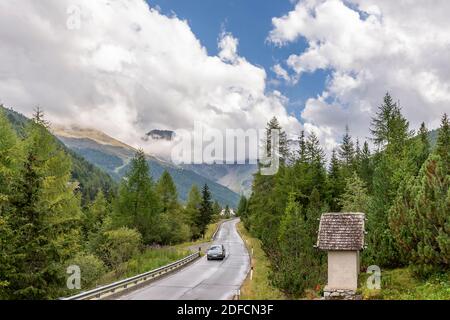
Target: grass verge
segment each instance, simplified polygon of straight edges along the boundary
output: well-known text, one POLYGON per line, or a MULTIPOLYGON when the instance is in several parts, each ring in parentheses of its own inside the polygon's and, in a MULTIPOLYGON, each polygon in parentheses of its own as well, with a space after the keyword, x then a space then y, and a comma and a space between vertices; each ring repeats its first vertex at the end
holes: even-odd
POLYGON ((450 300, 450 274, 441 274, 433 276, 426 280, 416 278, 412 272, 407 268, 400 268, 402 269, 382 270, 381 285, 381 290, 368 289, 366 285, 367 279, 369 275, 363 273, 360 278, 360 286, 363 299, 372 300, 378 299, 379 300, 450 300))
POLYGON ((105 285, 130 277, 150 271, 169 264, 185 257, 192 253, 191 248, 206 242, 211 241, 213 235, 219 225, 220 221, 209 225, 205 233, 205 239, 200 239, 196 241, 187 242, 173 246, 167 247, 146 249, 144 252, 138 255, 127 262, 121 265, 114 270, 104 275, 99 281, 100 285, 105 285))
POLYGON ((251 258, 251 265, 254 266, 253 278, 251 281, 249 276, 244 282, 241 288, 241 300, 281 300, 286 299, 285 295, 271 284, 269 279, 270 267, 270 262, 262 249, 260 240, 253 238, 245 228, 242 222, 239 222, 237 226, 238 231, 246 244, 251 255, 253 247, 253 254, 251 258))
POLYGON ((105 285, 127 278, 153 270, 181 259, 189 255, 189 251, 171 247, 165 247, 159 248, 146 249, 145 251, 119 266, 114 270, 106 274, 100 279, 99 284, 105 285))

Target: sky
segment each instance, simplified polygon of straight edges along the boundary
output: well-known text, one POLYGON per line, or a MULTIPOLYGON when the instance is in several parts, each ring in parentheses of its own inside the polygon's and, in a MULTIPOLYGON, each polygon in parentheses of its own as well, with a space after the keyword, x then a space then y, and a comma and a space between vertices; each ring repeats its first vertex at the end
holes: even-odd
POLYGON ((150 145, 141 139, 151 129, 191 130, 196 122, 202 122, 211 128, 226 129, 261 129, 272 116, 276 116, 289 134, 296 134, 303 130, 316 133, 328 153, 339 144, 347 124, 354 137, 363 140, 369 137, 370 121, 387 91, 400 103, 412 129, 417 129, 423 120, 430 129, 438 127, 442 114, 450 111, 450 18, 450 0, 417 1, 365 0, 230 0, 212 1, 190 0, 29 0, 1 0, 0 8, 0 103, 30 116, 37 104, 44 109, 50 121, 57 124, 82 126, 95 128, 131 145, 155 153, 162 153, 168 146, 150 145))
POLYGON ((221 32, 229 32, 239 40, 239 54, 255 65, 263 66, 268 74, 268 90, 279 90, 290 99, 286 105, 287 111, 299 117, 301 108, 309 97, 318 95, 323 91, 326 79, 327 72, 321 71, 306 74, 303 79, 301 85, 279 80, 273 69, 275 65, 282 64, 294 52, 300 52, 306 49, 307 43, 301 39, 282 47, 273 44, 267 41, 268 35, 272 29, 272 18, 283 15, 294 7, 293 2, 289 0, 268 1, 252 0, 235 0, 215 1, 193 0, 186 1, 174 0, 147 0, 150 5, 159 9, 164 15, 175 15, 179 18, 187 21, 192 31, 207 49, 209 54, 216 55, 220 52, 217 45, 221 32))

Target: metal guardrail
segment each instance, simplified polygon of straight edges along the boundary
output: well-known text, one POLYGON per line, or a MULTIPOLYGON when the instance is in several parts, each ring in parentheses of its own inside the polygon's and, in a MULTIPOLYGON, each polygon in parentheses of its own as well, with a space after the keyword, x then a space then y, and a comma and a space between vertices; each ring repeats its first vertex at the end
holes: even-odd
POLYGON ((177 261, 170 264, 148 272, 122 280, 116 282, 111 284, 100 287, 84 292, 78 294, 70 297, 62 298, 59 300, 96 300, 120 293, 121 292, 154 279, 180 268, 193 261, 200 257, 200 252, 197 252, 177 261))

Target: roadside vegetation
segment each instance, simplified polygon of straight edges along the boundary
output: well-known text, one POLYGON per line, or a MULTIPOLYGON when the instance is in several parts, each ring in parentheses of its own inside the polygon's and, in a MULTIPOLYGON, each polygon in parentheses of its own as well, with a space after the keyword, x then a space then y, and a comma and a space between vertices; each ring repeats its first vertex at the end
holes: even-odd
POLYGON ((374 264, 387 271, 384 279, 392 279, 381 292, 383 298, 406 298, 410 297, 433 298, 446 297, 447 287, 437 288, 436 283, 441 283, 441 274, 450 274, 450 132, 448 116, 444 113, 434 146, 430 142, 430 134, 423 123, 417 132, 412 131, 400 108, 388 92, 371 122, 371 141, 359 141, 352 138, 350 127, 346 127, 341 143, 333 152, 328 162, 318 137, 313 131, 308 135, 303 132, 299 134, 296 148, 292 148, 277 119, 273 118, 267 125, 267 151, 271 152, 271 130, 280 130, 280 168, 274 176, 263 175, 259 170, 255 175, 250 198, 241 197, 238 213, 250 235, 261 240, 261 246, 270 262, 270 278, 275 286, 288 296, 296 298, 308 297, 312 291, 320 292, 326 282, 326 253, 315 249, 320 216, 326 212, 362 212, 366 213, 367 249, 363 251, 361 265, 363 269, 374 264), (369 149, 369 142, 376 148, 369 149))
POLYGON ((381 289, 377 290, 373 289, 368 289, 366 285, 368 274, 362 274, 360 278, 360 294, 362 294, 363 299, 372 300, 450 300, 450 273, 443 273, 435 274, 426 279, 422 279, 416 276, 410 268, 400 268, 398 269, 382 271, 381 284, 381 289))
MULTIPOLYGON (((117 187, 101 188, 99 183, 90 183, 89 178, 99 179, 97 174, 90 175, 84 171, 90 167, 83 167, 83 184, 79 182, 73 172, 80 172, 71 155, 50 132, 50 126, 43 117, 43 113, 38 108, 32 120, 19 126, 0 109, 0 299, 53 299, 73 293, 68 291, 66 286, 67 268, 74 265, 80 266, 82 287, 89 288, 99 284, 144 272, 171 262, 186 255, 186 250, 169 249, 165 247, 208 237, 209 225, 222 209, 212 198, 209 188, 206 184, 200 189, 194 185, 191 190, 186 204, 180 204, 177 189, 168 171, 164 172, 158 181, 153 181, 145 154, 140 149, 136 154, 125 177, 117 187), (85 186, 89 186, 89 197, 84 191, 85 186), (149 249, 159 247, 164 249, 149 249)), ((83 165, 79 160, 76 164, 83 165)))
POLYGON ((261 247, 261 241, 255 238, 253 238, 245 228, 241 221, 237 226, 238 231, 245 243, 250 253, 251 254, 253 248, 253 254, 251 257, 251 264, 254 268, 253 279, 251 280, 249 275, 241 287, 241 300, 281 300, 286 299, 285 295, 280 290, 273 286, 270 280, 270 273, 271 271, 270 262, 261 247))

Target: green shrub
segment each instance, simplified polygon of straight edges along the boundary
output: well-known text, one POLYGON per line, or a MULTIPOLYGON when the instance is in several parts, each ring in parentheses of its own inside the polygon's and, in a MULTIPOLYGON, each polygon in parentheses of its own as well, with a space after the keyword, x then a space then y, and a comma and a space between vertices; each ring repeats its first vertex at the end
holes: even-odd
POLYGON ((79 266, 81 273, 81 289, 84 290, 88 288, 92 287, 96 285, 99 278, 105 274, 106 270, 105 265, 102 260, 92 254, 80 253, 72 259, 66 263, 66 267, 73 265, 79 266))
POLYGON ((97 254, 104 262, 108 266, 115 268, 121 264, 129 260, 134 256, 139 253, 142 247, 142 236, 138 231, 124 227, 121 228, 104 232, 101 238, 96 245, 97 248, 95 250, 97 254))

